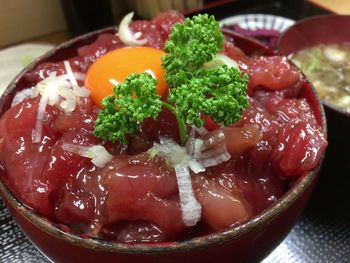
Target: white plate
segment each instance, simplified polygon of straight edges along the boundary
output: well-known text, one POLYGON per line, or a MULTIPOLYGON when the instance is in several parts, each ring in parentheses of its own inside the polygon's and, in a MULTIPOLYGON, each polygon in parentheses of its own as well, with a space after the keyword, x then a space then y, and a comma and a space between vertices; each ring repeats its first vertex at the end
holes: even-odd
POLYGON ((32 61, 54 47, 53 45, 47 44, 23 44, 15 46, 1 50, 0 51, 0 96, 8 85, 19 72, 23 69, 32 61))
POLYGON ((225 18, 219 22, 222 27, 224 25, 229 26, 234 24, 238 24, 242 28, 250 30, 265 29, 272 29, 277 31, 282 32, 295 23, 295 21, 291 19, 279 16, 270 15, 266 14, 249 14, 245 15, 239 15, 225 18))

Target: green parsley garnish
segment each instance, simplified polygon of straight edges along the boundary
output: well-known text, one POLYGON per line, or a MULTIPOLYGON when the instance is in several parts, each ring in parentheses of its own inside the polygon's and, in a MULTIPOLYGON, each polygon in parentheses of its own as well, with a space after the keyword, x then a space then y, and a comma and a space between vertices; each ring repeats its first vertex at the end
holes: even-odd
POLYGON ((181 143, 185 144, 187 140, 187 129, 186 125, 203 126, 204 122, 200 114, 203 113, 211 117, 215 122, 227 125, 232 124, 241 118, 242 112, 248 105, 248 100, 246 92, 248 79, 246 75, 242 77, 240 71, 235 67, 230 67, 221 64, 216 67, 204 68, 204 64, 212 60, 223 47, 224 39, 218 23, 213 16, 205 15, 197 15, 191 19, 186 19, 184 23, 179 23, 174 26, 164 49, 168 53, 163 58, 163 66, 167 83, 170 88, 168 99, 169 103, 163 101, 156 93, 156 87, 157 81, 151 77, 148 73, 132 74, 122 84, 116 85, 114 91, 117 96, 111 95, 103 99, 102 108, 96 121, 95 135, 105 140, 114 141, 118 140, 125 144, 127 140, 126 135, 132 135, 138 132, 140 123, 147 118, 156 118, 163 107, 167 108, 176 116, 179 127, 181 143))
POLYGON ((155 93, 155 88, 157 81, 148 74, 144 73, 142 74, 132 74, 122 83, 114 87, 114 93, 119 95, 117 97, 113 95, 105 97, 102 101, 102 106, 103 110, 101 110, 95 124, 95 135, 105 140, 114 141, 118 140, 125 144, 127 143, 126 134, 135 134, 139 129, 139 124, 145 119, 150 117, 155 119, 158 115, 161 109, 161 102, 160 97, 155 93))

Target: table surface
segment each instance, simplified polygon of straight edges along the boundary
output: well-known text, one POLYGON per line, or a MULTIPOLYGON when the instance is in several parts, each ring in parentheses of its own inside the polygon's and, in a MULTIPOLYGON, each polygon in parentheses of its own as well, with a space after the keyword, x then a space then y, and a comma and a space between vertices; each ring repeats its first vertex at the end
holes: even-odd
MULTIPOLYGON (((292 230, 279 246, 263 261, 265 263, 280 262, 350 262, 350 172, 350 163, 349 159, 350 141, 347 134, 350 130, 350 120, 344 120, 333 112, 327 109, 327 119, 329 130, 329 145, 319 180, 309 204, 292 230)), ((0 199, 0 262, 20 263, 25 262, 49 262, 29 241, 16 225, 0 199)), ((293 2, 299 9, 294 9, 289 5, 285 6, 279 1, 269 1, 266 5, 247 9, 245 5, 238 10, 234 5, 230 10, 237 13, 267 13, 280 15, 295 19, 299 19, 306 16, 325 12, 324 10, 304 5, 298 6, 299 1, 293 2)), ((50 43, 61 42, 67 36, 65 32, 54 35, 42 38, 50 43)), ((221 18, 227 16, 227 7, 225 12, 220 9, 212 11, 221 18)))
POLYGON ((311 2, 325 9, 335 13, 345 15, 349 15, 350 13, 350 1, 348 0, 308 0, 311 2))

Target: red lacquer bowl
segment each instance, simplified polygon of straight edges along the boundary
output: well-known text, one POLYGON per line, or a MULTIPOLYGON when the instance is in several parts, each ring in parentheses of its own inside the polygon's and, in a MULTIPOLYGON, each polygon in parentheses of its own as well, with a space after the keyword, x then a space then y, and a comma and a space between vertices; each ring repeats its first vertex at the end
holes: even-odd
MULTIPOLYGON (((22 230, 39 249, 48 257, 55 262, 126 262, 130 263, 179 262, 203 263, 208 262, 244 262, 261 259, 279 244, 292 227, 306 204, 315 185, 323 157, 317 167, 298 180, 296 184, 281 198, 275 204, 258 215, 245 224, 213 234, 185 241, 147 244, 123 244, 88 238, 79 237, 65 232, 46 219, 36 214, 21 203, 11 192, 5 184, 3 174, 0 186, 1 193, 9 210, 22 230)), ((76 55, 76 48, 94 41, 101 32, 111 32, 113 28, 103 29, 77 38, 64 44, 49 52, 31 64, 9 85, 0 101, 0 114, 2 115, 8 107, 15 91, 27 86, 23 75, 39 64, 46 61, 56 61, 76 55)), ((232 38, 237 46, 249 55, 256 54, 270 55, 274 53, 259 43, 228 31, 224 31, 225 35, 232 38)), ((326 125, 324 111, 311 85, 305 80, 300 96, 304 97, 309 101, 318 121, 326 134, 326 125)))

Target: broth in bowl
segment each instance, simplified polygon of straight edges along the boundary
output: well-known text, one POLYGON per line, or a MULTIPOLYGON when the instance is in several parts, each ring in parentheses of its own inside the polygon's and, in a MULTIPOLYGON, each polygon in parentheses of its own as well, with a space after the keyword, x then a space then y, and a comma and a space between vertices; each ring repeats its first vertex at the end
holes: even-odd
POLYGON ((321 99, 330 104, 346 112, 350 113, 350 45, 346 44, 334 44, 332 45, 320 45, 300 50, 292 56, 292 60, 306 75, 314 85, 321 99))

